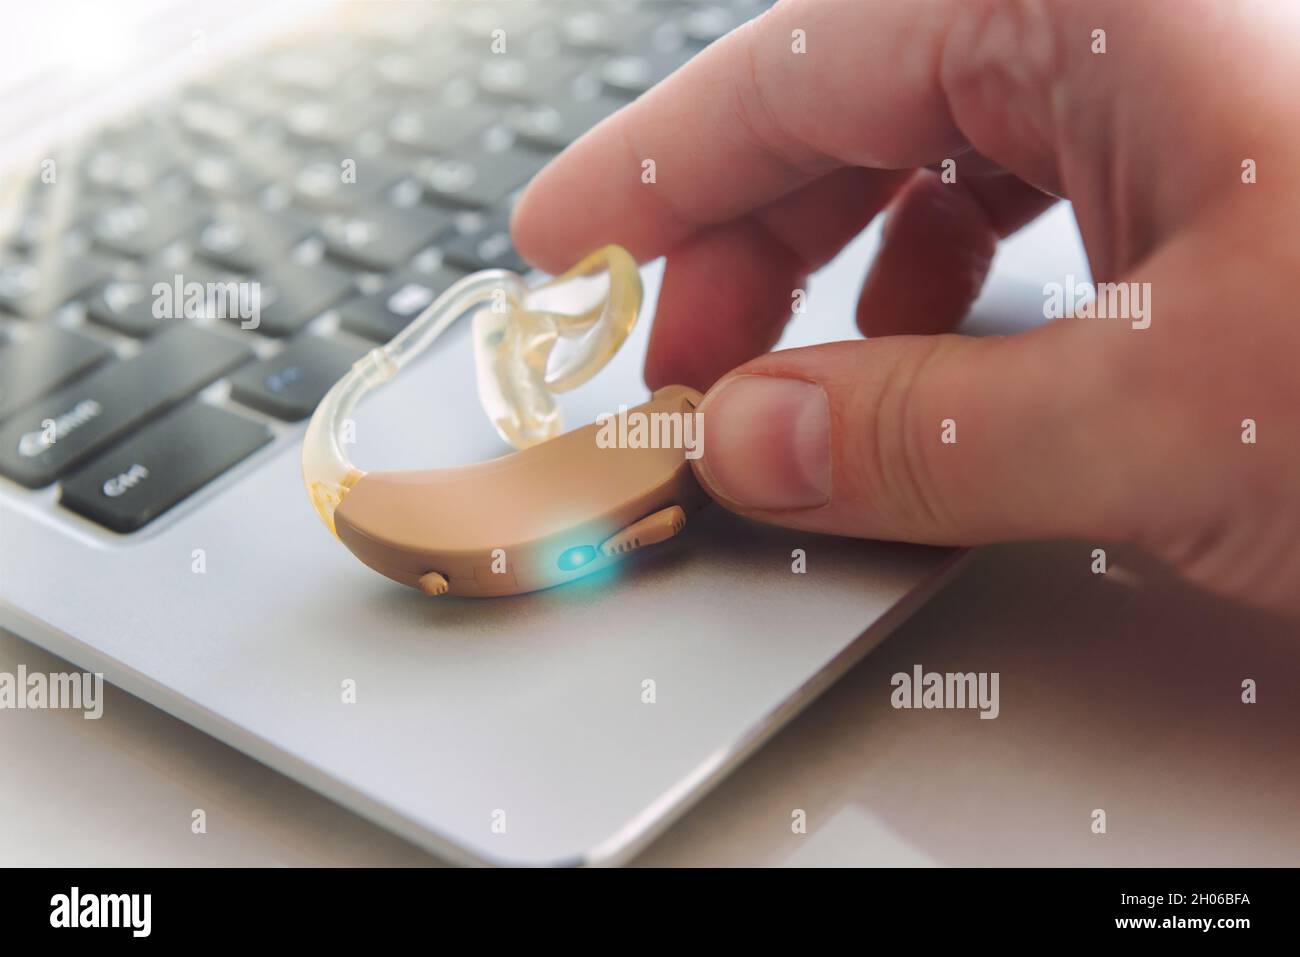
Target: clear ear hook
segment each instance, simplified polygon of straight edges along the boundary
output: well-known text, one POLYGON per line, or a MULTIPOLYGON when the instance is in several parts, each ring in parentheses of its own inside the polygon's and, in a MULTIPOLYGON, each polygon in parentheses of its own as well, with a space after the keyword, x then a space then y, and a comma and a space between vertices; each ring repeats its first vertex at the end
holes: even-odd
POLYGON ((315 411, 304 438, 302 465, 304 482, 316 512, 335 535, 334 512, 348 491, 366 474, 350 461, 341 441, 342 429, 362 396, 395 376, 410 360, 424 351, 459 317, 471 312, 479 401, 501 437, 518 450, 560 435, 564 427, 555 396, 586 382, 615 355, 636 322, 643 294, 636 262, 626 250, 611 244, 589 255, 567 272, 530 289, 519 274, 504 270, 485 270, 466 276, 451 286, 390 342, 367 353, 328 392, 315 411))

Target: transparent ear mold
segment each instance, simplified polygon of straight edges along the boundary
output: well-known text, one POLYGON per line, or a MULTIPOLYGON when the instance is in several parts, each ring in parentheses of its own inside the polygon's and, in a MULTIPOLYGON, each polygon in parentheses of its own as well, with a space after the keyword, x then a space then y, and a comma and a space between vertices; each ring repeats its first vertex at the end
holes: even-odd
POLYGON ((450 287, 389 343, 371 350, 325 395, 311 420, 304 439, 302 465, 304 482, 316 513, 336 537, 335 512, 346 495, 367 474, 351 462, 340 440, 340 431, 363 395, 395 376, 412 359, 428 348, 454 320, 471 312, 478 392, 482 407, 501 436, 516 449, 523 450, 559 435, 564 430, 555 396, 586 382, 614 356, 635 324, 643 294, 636 262, 623 248, 610 245, 593 253, 562 275, 530 288, 518 274, 503 270, 486 270, 467 276, 450 287))

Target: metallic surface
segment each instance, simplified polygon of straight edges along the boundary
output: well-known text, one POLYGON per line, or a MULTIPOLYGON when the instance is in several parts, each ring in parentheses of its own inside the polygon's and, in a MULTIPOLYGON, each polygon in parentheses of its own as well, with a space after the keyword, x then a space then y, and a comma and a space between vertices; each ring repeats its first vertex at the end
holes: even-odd
MULTIPOLYGON (((460 861, 547 864, 621 861, 881 637, 900 611, 936 585, 953 560, 949 550, 849 541, 762 528, 714 508, 674 539, 564 588, 489 602, 427 597, 375 576, 329 538, 301 493, 296 443, 281 441, 253 457, 139 539, 115 540, 6 483, 0 493, 0 625, 83 666, 429 849, 460 861), (793 550, 804 549, 811 574, 792 572, 793 550), (643 703, 645 681, 654 681, 655 704, 643 703), (344 703, 344 687, 355 688, 356 703, 344 703), (207 570, 194 573, 199 549, 207 570)), ((357 418, 358 454, 377 467, 462 464, 501 453, 502 445, 471 401, 464 417, 440 417, 437 430, 426 429, 422 407, 473 391, 467 336, 453 330, 421 367, 362 407, 357 418)), ((574 393, 566 412, 575 424, 636 399, 647 322, 612 365, 574 393)))

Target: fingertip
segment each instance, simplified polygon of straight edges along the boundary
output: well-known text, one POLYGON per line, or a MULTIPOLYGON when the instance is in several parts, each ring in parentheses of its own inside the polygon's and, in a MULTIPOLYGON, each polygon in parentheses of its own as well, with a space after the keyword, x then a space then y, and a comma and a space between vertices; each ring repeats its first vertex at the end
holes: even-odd
POLYGON ((564 249, 562 236, 555 226, 555 217, 551 210, 552 204, 549 174, 554 165, 554 160, 534 177, 516 203, 511 213, 509 226, 512 240, 516 250, 523 259, 535 267, 552 274, 558 274, 576 261, 570 252, 564 249))
POLYGON ((858 328, 868 337, 908 334, 931 335, 952 331, 965 316, 982 289, 996 250, 998 238, 981 206, 961 187, 943 183, 933 172, 922 171, 897 196, 889 212, 880 247, 860 294, 857 312, 858 328))
POLYGON ((698 478, 711 495, 728 507, 748 513, 810 509, 826 505, 831 495, 831 426, 828 396, 819 384, 805 379, 743 373, 727 377, 717 388, 709 392, 699 410, 705 417, 708 441, 701 444, 703 454, 694 464, 698 478))
POLYGON ((670 251, 660 288, 646 362, 647 384, 681 384, 704 390, 727 372, 774 347, 792 314, 789 306, 791 290, 803 286, 806 278, 798 261, 768 234, 743 220, 703 230, 670 251))
POLYGON ((698 361, 699 351, 689 348, 690 340, 680 336, 657 336, 652 335, 652 343, 647 352, 643 371, 645 383, 652 391, 671 385, 685 385, 702 392, 707 391, 724 371, 698 361))

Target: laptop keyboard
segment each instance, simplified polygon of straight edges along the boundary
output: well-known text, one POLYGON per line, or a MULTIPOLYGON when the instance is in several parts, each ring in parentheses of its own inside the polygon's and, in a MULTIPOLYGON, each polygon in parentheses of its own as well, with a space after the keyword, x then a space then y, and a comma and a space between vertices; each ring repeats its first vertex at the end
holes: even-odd
POLYGON ((274 439, 271 421, 300 422, 357 357, 399 332, 445 288, 472 270, 493 267, 526 270, 509 241, 509 208, 530 177, 575 138, 682 65, 695 52, 768 6, 767 0, 607 0, 551 2, 445 0, 435 4, 349 4, 292 41, 256 51, 55 153, 54 182, 37 172, 20 192, 0 249, 0 475, 32 490, 56 485, 59 504, 116 533, 135 532, 274 439))

